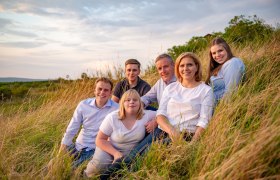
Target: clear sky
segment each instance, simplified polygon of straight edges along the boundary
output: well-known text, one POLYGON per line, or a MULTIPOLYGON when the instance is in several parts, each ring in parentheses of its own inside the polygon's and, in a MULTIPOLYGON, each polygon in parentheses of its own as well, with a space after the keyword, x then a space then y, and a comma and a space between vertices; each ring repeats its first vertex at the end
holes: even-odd
POLYGON ((223 31, 228 25, 229 20, 238 15, 256 15, 267 23, 275 27, 280 21, 280 0, 146 0, 75 0, 0 0, 0 77, 48 78, 52 79, 69 75, 71 79, 78 78, 82 72, 94 74, 96 70, 102 70, 117 65, 123 66, 125 59, 136 58, 141 62, 144 70, 147 65, 152 63, 156 56, 166 51, 173 46, 183 44, 194 36, 203 36, 209 33, 223 31))

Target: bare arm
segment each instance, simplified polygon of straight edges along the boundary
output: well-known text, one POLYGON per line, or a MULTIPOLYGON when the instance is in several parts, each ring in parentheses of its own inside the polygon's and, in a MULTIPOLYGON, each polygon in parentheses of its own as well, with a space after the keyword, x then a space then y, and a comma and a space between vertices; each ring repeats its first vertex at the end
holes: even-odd
POLYGON ((199 139, 202 133, 205 129, 199 126, 198 126, 192 139, 192 141, 195 141, 199 139))
POLYGON ((158 115, 156 118, 156 120, 158 124, 161 128, 161 129, 167 133, 168 133, 168 134, 173 142, 177 139, 179 139, 180 135, 180 133, 171 125, 166 117, 162 115, 158 115))
POLYGON ((157 120, 156 122, 156 118, 150 121, 145 124, 146 130, 149 134, 150 133, 154 131, 154 130, 158 125, 157 120))
POLYGON ((97 136, 96 139, 96 145, 100 148, 106 152, 110 154, 114 157, 114 161, 122 157, 123 155, 123 154, 113 147, 111 143, 109 142, 111 141, 108 141, 109 136, 108 136, 101 131, 99 131, 97 136))
POLYGON ((111 98, 114 102, 119 103, 119 98, 113 95, 112 94, 112 98, 111 98))
POLYGON ((61 144, 58 154, 59 156, 61 153, 65 153, 66 151, 67 146, 65 144, 61 144))

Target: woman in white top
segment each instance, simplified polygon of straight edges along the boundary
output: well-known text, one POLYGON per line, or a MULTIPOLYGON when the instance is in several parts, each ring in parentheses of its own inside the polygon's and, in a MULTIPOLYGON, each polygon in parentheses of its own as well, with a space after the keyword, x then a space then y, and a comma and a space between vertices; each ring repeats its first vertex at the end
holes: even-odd
POLYGON ((215 104, 223 97, 236 89, 241 81, 245 71, 245 66, 242 60, 238 58, 234 57, 234 56, 229 46, 224 39, 218 37, 213 39, 211 43, 210 52, 209 54, 210 58, 209 64, 208 75, 206 83, 210 85, 213 89, 215 100, 215 104))
POLYGON ((96 138, 96 149, 92 159, 88 164, 84 174, 88 177, 90 177, 99 173, 107 168, 111 164, 118 159, 128 154, 145 136, 146 129, 145 128, 145 124, 149 121, 155 118, 156 112, 153 111, 143 110, 143 106, 139 95, 137 91, 132 88, 124 93, 120 101, 120 107, 118 111, 115 111, 107 115, 101 125, 98 134, 96 138))
POLYGON ((181 133, 188 134, 192 137, 192 141, 198 139, 202 132, 206 127, 212 115, 213 107, 213 93, 210 86, 206 85, 205 83, 201 82, 202 75, 201 68, 201 64, 198 58, 193 53, 187 52, 182 54, 176 59, 175 66, 175 74, 178 81, 173 83, 166 87, 163 93, 162 97, 157 114, 157 122, 162 130, 168 134, 172 141, 173 141, 179 138, 181 133))

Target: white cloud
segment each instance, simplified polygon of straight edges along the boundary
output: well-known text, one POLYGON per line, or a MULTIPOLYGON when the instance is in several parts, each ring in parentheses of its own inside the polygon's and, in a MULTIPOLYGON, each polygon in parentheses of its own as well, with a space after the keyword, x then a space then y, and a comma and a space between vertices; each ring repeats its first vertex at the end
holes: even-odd
POLYGON ((275 0, 264 1, 244 0, 231 0, 227 1, 217 0, 193 0, 187 1, 181 0, 171 1, 167 0, 135 1, 127 0, 115 1, 111 0, 101 1, 77 0, 64 1, 60 0, 54 1, 37 1, 33 0, 23 1, 19 0, 9 1, 1 0, 0 5, 0 76, 12 76, 19 75, 23 77, 46 78, 64 77, 68 74, 72 77, 79 77, 81 72, 92 70, 116 63, 122 65, 127 58, 136 58, 146 67, 157 55, 176 45, 183 44, 194 36, 200 36, 210 33, 224 30, 230 19, 237 15, 257 15, 273 25, 279 21, 279 3, 275 0))

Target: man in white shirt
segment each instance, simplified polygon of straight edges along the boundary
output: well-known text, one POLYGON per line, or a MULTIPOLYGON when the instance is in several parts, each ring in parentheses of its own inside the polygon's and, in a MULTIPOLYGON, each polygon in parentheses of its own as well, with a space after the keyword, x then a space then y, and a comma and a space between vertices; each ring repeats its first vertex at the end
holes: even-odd
POLYGON ((143 102, 145 107, 146 107, 151 104, 151 103, 156 102, 159 104, 162 96, 163 90, 164 92, 165 87, 171 83, 176 81, 176 78, 174 74, 174 62, 171 56, 167 54, 161 54, 156 58, 155 63, 156 67, 158 72, 161 77, 150 90, 145 95, 141 97, 142 102, 143 102))
MULTIPOLYGON (((141 101, 143 102, 144 106, 147 110, 157 110, 156 108, 152 108, 149 105, 155 102, 159 104, 164 90, 168 85, 176 81, 176 78, 174 72, 174 62, 171 56, 165 53, 160 55, 155 59, 155 64, 158 72, 161 78, 155 83, 155 84, 145 95, 141 97, 141 101)), ((148 123, 147 123, 146 127, 148 132, 151 132, 157 124, 156 121, 152 121, 148 123)))
POLYGON ((113 111, 117 110, 119 105, 110 99, 112 94, 113 83, 107 78, 101 77, 103 78, 98 78, 95 82, 95 88, 94 92, 95 98, 89 98, 84 100, 79 103, 68 126, 60 145, 59 154, 67 151, 74 156, 74 161, 72 165, 73 167, 77 167, 86 160, 89 160, 92 156, 95 150, 95 140, 101 124, 106 115, 113 111), (79 134, 74 145, 72 141, 75 136, 80 129, 79 134))

